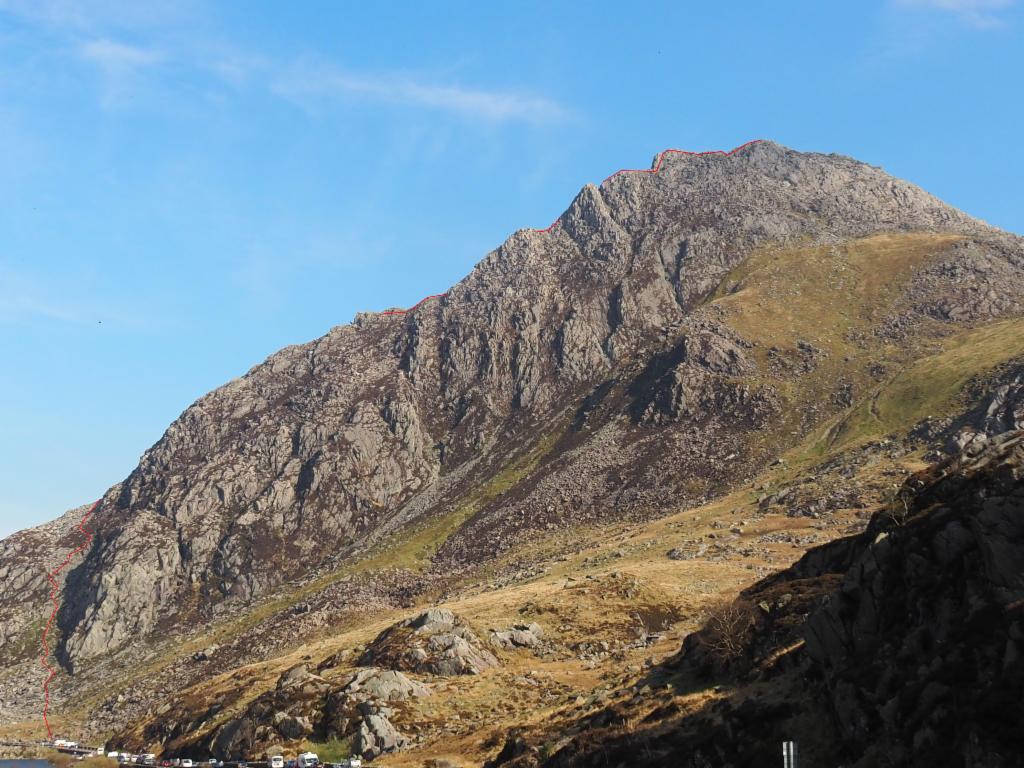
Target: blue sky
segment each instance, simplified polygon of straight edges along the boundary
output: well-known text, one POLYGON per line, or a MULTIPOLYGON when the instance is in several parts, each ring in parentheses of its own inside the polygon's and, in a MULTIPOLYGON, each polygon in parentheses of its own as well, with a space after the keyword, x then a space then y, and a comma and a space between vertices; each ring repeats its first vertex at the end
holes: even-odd
POLYGON ((753 138, 770 138, 802 150, 837 151, 872 162, 1001 227, 1024 232, 1021 149, 1024 14, 1013 0, 880 0, 872 2, 549 4, 407 3, 268 2, 0 0, 0 517, 0 535, 55 517, 69 507, 89 502, 131 471, 141 454, 193 399, 253 366, 282 345, 313 339, 362 310, 411 305, 424 295, 443 291, 513 230, 550 224, 583 185, 622 167, 645 167, 661 148, 727 149, 753 138))

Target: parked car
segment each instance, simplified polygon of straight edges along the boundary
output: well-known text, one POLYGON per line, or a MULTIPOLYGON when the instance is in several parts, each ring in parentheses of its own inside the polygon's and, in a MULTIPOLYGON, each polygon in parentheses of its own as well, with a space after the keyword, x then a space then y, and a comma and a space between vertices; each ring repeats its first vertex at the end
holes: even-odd
POLYGON ((182 759, 180 764, 180 768, 194 768, 194 762, 190 759, 182 759))
POLYGON ((283 756, 271 756, 268 762, 269 768, 285 768, 285 762, 283 756))
POLYGON ((320 762, 317 754, 311 752, 307 752, 299 755, 297 759, 298 764, 298 768, 316 768, 320 762))
POLYGON ((151 753, 149 754, 145 754, 141 756, 141 761, 143 765, 148 766, 156 766, 156 755, 151 753))

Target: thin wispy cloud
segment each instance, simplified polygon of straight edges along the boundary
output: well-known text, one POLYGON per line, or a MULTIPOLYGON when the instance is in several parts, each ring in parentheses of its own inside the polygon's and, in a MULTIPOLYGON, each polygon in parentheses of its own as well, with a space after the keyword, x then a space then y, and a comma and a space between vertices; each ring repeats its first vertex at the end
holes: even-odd
POLYGON ((1004 22, 1003 13, 1015 5, 1017 0, 894 0, 897 6, 905 8, 914 8, 944 12, 954 16, 967 25, 981 29, 991 28, 1001 26, 1004 22))
POLYGON ((72 50, 79 59, 100 70, 101 96, 105 106, 119 105, 141 82, 140 78, 152 69, 145 83, 151 93, 159 90, 158 68, 177 73, 188 70, 214 75, 215 82, 232 89, 263 88, 275 96, 318 109, 342 98, 427 109, 475 120, 496 123, 552 123, 569 116, 569 110, 550 98, 527 92, 471 86, 437 80, 417 73, 359 73, 317 58, 272 59, 256 51, 247 50, 215 34, 169 34, 183 27, 205 29, 203 4, 194 0, 156 0, 140 4, 125 4, 117 0, 0 0, 0 19, 4 14, 55 36, 60 51, 72 50))
POLYGON ((233 88, 242 88, 250 85, 261 78, 266 79, 266 73, 273 71, 274 67, 263 57, 258 55, 237 51, 225 45, 199 58, 199 67, 215 76, 219 81, 233 88))
POLYGON ((519 121, 537 123, 550 122, 567 117, 568 111, 555 101, 542 97, 506 91, 469 88, 458 85, 430 83, 403 76, 354 74, 326 65, 302 65, 275 79, 271 85, 272 90, 283 97, 302 102, 343 97, 367 99, 390 104, 424 107, 491 122, 519 121))
POLYGON ((79 45, 76 52, 80 58, 97 69, 99 76, 101 101, 104 107, 115 108, 126 103, 131 103, 131 98, 144 83, 148 83, 147 72, 162 61, 163 55, 157 51, 107 38, 100 38, 87 41, 79 45))
POLYGON ((101 30, 133 31, 152 30, 162 28, 195 18, 200 13, 195 0, 149 0, 143 3, 126 3, 121 0, 0 0, 0 13, 4 13, 28 23, 55 31, 74 32, 86 34, 95 33, 101 30))
POLYGON ((149 66, 158 63, 162 57, 158 52, 108 39, 97 39, 82 44, 79 48, 79 54, 85 59, 110 72, 124 72, 149 66))

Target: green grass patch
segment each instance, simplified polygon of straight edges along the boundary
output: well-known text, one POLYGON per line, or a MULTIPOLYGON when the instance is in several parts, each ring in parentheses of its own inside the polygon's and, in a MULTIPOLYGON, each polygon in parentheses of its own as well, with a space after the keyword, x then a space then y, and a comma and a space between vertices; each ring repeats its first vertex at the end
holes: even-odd
POLYGON ((848 382, 857 393, 874 387, 875 382, 868 372, 872 363, 884 361, 887 366, 904 365, 916 351, 885 344, 871 331, 898 307, 906 288, 918 269, 946 253, 961 237, 949 234, 903 233, 877 235, 836 245, 760 249, 728 275, 711 303, 725 311, 726 323, 755 345, 751 352, 761 370, 750 382, 773 388, 783 405, 777 425, 755 439, 755 447, 770 455, 785 452, 805 426, 807 405, 830 403, 839 381, 848 382), (803 375, 773 375, 773 355, 792 361, 802 359, 799 342, 807 342, 817 348, 813 371, 803 375))
POLYGON ((74 766, 82 768, 119 768, 116 760, 99 755, 93 755, 87 756, 80 760, 74 755, 57 751, 53 749, 45 749, 40 754, 40 758, 56 768, 70 768, 74 766))
POLYGON ((945 340, 942 351, 909 364, 854 407, 852 411, 829 426, 810 448, 810 456, 818 457, 911 427, 926 418, 946 415, 960 406, 964 388, 973 378, 987 374, 1008 361, 1024 355, 1024 319, 1001 322, 955 335, 945 340))
POLYGON ((315 753, 322 763, 337 763, 352 756, 352 746, 349 738, 333 739, 323 742, 305 742, 305 750, 315 753))
POLYGON ((380 543, 368 557, 354 565, 359 572, 389 568, 406 568, 412 570, 420 570, 426 567, 444 542, 481 509, 504 493, 516 486, 534 471, 545 456, 551 452, 559 437, 556 432, 544 438, 529 452, 511 462, 502 470, 485 481, 449 512, 404 528, 380 543))
POLYGON ((797 339, 810 340, 827 351, 848 351, 850 330, 874 324, 887 313, 917 269, 948 250, 960 237, 953 235, 919 234, 883 234, 852 241, 841 245, 798 248, 765 249, 754 254, 726 278, 712 302, 728 311, 730 325, 750 340, 759 342, 763 350, 770 346, 791 347, 797 339))

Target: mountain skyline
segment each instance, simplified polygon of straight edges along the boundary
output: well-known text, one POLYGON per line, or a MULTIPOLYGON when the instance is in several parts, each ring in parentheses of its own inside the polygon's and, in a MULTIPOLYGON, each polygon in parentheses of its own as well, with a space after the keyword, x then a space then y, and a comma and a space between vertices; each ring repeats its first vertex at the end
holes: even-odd
POLYGON ((430 16, 446 36, 433 45, 416 36, 424 20, 411 6, 387 25, 394 46, 376 53, 363 32, 384 27, 380 15, 342 16, 325 5, 308 14, 230 12, 201 3, 150 5, 147 10, 120 14, 101 4, 7 3, 0 4, 7 102, 0 124, 9 151, 0 176, 8 195, 0 230, 7 244, 0 260, 0 342, 9 353, 0 388, 5 439, 0 444, 0 535, 44 521, 91 499, 127 472, 168 423, 199 395, 244 372, 280 346, 308 341, 363 310, 410 305, 457 282, 481 256, 517 227, 544 227, 586 181, 596 182, 619 167, 643 167, 662 149, 724 150, 755 137, 860 157, 907 178, 993 224, 1019 232, 1018 157, 1005 153, 1021 108, 1013 99, 992 100, 1020 53, 1017 5, 891 2, 840 10, 798 4, 785 12, 728 14, 654 7, 616 25, 524 8, 521 15, 430 16), (859 120, 860 105, 869 94, 886 120, 859 120), (774 64, 770 84, 751 77, 753 59, 774 64), (740 57, 710 43, 731 38, 740 57))

